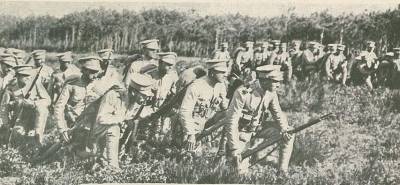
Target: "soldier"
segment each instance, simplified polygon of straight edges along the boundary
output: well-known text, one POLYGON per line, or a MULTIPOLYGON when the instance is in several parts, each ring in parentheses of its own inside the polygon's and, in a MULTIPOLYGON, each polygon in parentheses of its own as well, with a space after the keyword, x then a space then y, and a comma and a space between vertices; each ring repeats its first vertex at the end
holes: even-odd
POLYGON ((327 80, 336 82, 340 82, 342 85, 346 85, 347 75, 347 62, 346 58, 343 53, 344 49, 345 49, 345 45, 339 44, 338 43, 336 52, 329 55, 326 61, 325 65, 325 69, 327 77, 327 80))
MULTIPOLYGON (((55 102, 54 111, 54 120, 62 137, 63 141, 69 142, 70 140, 69 133, 71 128, 76 125, 77 117, 81 115, 83 111, 90 112, 88 109, 89 105, 98 99, 103 95, 105 91, 100 91, 95 85, 98 73, 101 71, 100 58, 94 56, 82 58, 78 61, 82 64, 81 69, 82 75, 80 79, 64 86, 59 97, 57 102, 55 102)), ((94 105, 89 107, 95 107, 94 105)), ((93 121, 88 118, 89 121, 93 121)))
POLYGON ((208 118, 210 118, 213 113, 212 111, 217 109, 225 103, 226 103, 226 93, 225 86, 221 84, 225 81, 227 69, 226 65, 226 61, 214 59, 207 61, 208 71, 208 75, 197 80, 192 84, 188 88, 181 104, 179 112, 179 116, 183 129, 183 141, 184 141, 186 150, 193 151, 196 147, 196 140, 195 135, 202 131, 208 118))
POLYGON ((5 51, 5 53, 12 54, 16 56, 17 61, 17 65, 21 65, 24 64, 25 51, 19 49, 11 48, 7 48, 5 51))
POLYGON ((270 58, 268 63, 274 65, 280 65, 281 67, 281 71, 284 71, 285 81, 285 82, 289 82, 291 80, 292 74, 292 68, 291 59, 286 49, 287 49, 286 43, 281 43, 277 52, 273 52, 270 58))
POLYGON ((272 40, 271 43, 272 43, 271 54, 272 56, 273 53, 277 53, 279 51, 279 47, 281 43, 281 41, 279 40, 272 40))
MULTIPOLYGON (((15 73, 13 69, 16 65, 16 58, 14 55, 10 54, 1 54, 0 57, 0 68, 1 66, 0 73, 0 91, 2 90, 13 80, 15 73)), ((0 99, 1 101, 1 96, 0 99)))
POLYGON ((99 56, 102 59, 101 63, 102 71, 99 76, 99 78, 105 77, 110 82, 118 82, 122 80, 122 79, 117 70, 112 64, 113 60, 114 60, 113 53, 114 51, 111 49, 105 49, 97 51, 97 52, 99 56))
POLYGON ((216 51, 213 57, 215 59, 221 59, 229 61, 231 59, 228 49, 228 44, 227 42, 223 42, 222 44, 221 42, 221 49, 216 51))
MULTIPOLYGON (((160 56, 158 67, 158 74, 156 78, 155 77, 156 81, 154 89, 155 93, 155 101, 153 107, 155 112, 162 104, 176 94, 177 90, 176 84, 179 78, 175 69, 176 59, 177 55, 173 52, 167 52, 165 53, 161 53, 157 54, 160 56)), ((171 127, 169 118, 166 116, 162 116, 160 119, 154 122, 154 137, 155 141, 160 141, 160 139, 165 139, 165 137, 170 130, 171 127)))
POLYGON ((33 69, 32 66, 26 65, 15 66, 15 73, 17 80, 17 90, 12 89, 7 93, 10 93, 10 104, 11 106, 9 110, 13 110, 13 117, 17 118, 15 123, 10 123, 15 125, 13 132, 18 132, 22 134, 31 134, 30 130, 33 129, 35 133, 33 133, 35 140, 38 145, 43 145, 43 137, 47 119, 49 113, 48 108, 51 102, 50 97, 45 89, 39 80, 34 84, 33 83, 35 78, 39 71, 37 69, 33 69), (27 99, 25 96, 29 93, 30 95, 27 99), (34 87, 31 89, 29 88, 34 87))
POLYGON ((34 66, 37 68, 43 67, 40 74, 41 81, 43 85, 46 89, 49 89, 49 84, 51 80, 51 77, 54 72, 54 70, 50 67, 45 64, 46 51, 44 50, 34 50, 32 53, 32 57, 34 61, 34 66))
POLYGON ((272 127, 283 136, 284 141, 280 147, 279 156, 279 168, 282 173, 287 173, 290 158, 293 146, 294 138, 286 133, 290 129, 286 116, 281 109, 276 91, 279 86, 279 82, 283 80, 283 74, 279 70, 280 66, 267 65, 257 67, 258 83, 253 83, 248 87, 242 86, 235 91, 233 98, 228 108, 226 120, 227 122, 226 126, 228 145, 228 155, 233 156, 234 165, 238 168, 240 173, 246 172, 248 167, 249 159, 242 161, 241 158, 241 153, 249 146, 252 135, 257 129, 256 129, 260 123, 264 129, 272 127), (266 122, 267 109, 270 113, 276 122, 266 122))
POLYGON ((269 46, 268 42, 262 42, 261 45, 260 50, 254 53, 254 61, 257 67, 258 66, 264 65, 269 61, 267 61, 270 55, 270 51, 268 51, 268 44, 269 46))
POLYGON ((245 50, 244 52, 240 52, 236 58, 235 62, 238 67, 239 70, 243 72, 245 68, 252 68, 253 56, 254 55, 253 46, 254 42, 248 41, 246 42, 245 43, 245 50))
POLYGON ((393 66, 391 74, 391 88, 395 89, 399 89, 400 87, 400 82, 399 84, 400 76, 400 47, 395 47, 397 48, 393 48, 393 52, 394 54, 392 62, 393 66))
POLYGON ((177 91, 179 91, 189 84, 191 82, 206 75, 207 73, 205 69, 201 66, 196 66, 183 70, 180 75, 176 85, 177 89, 177 91))
POLYGON ((134 73, 143 73, 147 72, 142 70, 144 66, 152 65, 157 66, 158 64, 158 60, 157 52, 160 48, 158 42, 160 42, 156 39, 151 39, 153 40, 146 40, 139 43, 142 45, 144 51, 143 55, 135 55, 133 61, 130 61, 128 65, 125 67, 124 74, 124 81, 126 86, 129 86, 130 81, 129 83, 130 76, 134 73))
POLYGON ((80 69, 75 65, 73 63, 72 52, 68 51, 69 52, 62 53, 57 55, 60 65, 60 72, 57 72, 53 73, 52 80, 50 83, 49 88, 50 95, 52 96, 52 102, 56 101, 56 97, 60 94, 62 88, 65 82, 68 81, 75 79, 79 79, 81 75, 80 69))
POLYGON ((359 56, 355 58, 356 60, 356 66, 357 72, 356 74, 361 81, 361 83, 365 83, 372 91, 373 86, 372 82, 374 77, 374 75, 377 70, 379 66, 379 62, 377 59, 377 57, 374 52, 375 44, 375 42, 371 41, 367 41, 367 49, 366 51, 362 51, 359 56))
POLYGON ((312 75, 318 72, 319 67, 319 63, 318 62, 321 57, 319 54, 319 43, 315 42, 310 42, 308 43, 308 47, 307 49, 303 51, 303 53, 301 57, 301 66, 303 75, 301 76, 306 79, 310 77, 312 75))
POLYGON ((301 78, 302 73, 301 69, 301 65, 300 63, 301 61, 302 51, 300 50, 301 42, 300 40, 293 40, 291 43, 291 47, 289 51, 290 58, 291 58, 293 73, 297 78, 301 78))

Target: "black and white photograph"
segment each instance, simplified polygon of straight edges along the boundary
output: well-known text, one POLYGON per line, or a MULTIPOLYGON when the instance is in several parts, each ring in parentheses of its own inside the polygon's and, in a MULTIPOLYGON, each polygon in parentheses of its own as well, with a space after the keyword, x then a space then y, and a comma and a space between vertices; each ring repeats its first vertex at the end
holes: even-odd
POLYGON ((149 0, 0 0, 0 185, 101 185, 166 184, 263 184, 286 185, 400 185, 400 0, 149 0))

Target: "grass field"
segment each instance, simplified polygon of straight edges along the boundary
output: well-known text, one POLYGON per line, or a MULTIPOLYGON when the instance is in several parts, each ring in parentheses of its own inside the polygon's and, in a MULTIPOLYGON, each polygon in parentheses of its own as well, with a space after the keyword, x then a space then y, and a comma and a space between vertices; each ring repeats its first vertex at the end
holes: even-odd
MULTIPOLYGON (((59 162, 43 165, 33 166, 26 162, 29 152, 25 149, 9 149, 1 148, 0 155, 0 184, 16 181, 16 184, 71 184, 117 182, 134 182, 201 183, 251 183, 274 184, 316 184, 320 185, 331 184, 357 184, 361 185, 370 184, 400 184, 400 122, 398 92, 385 89, 377 89, 371 94, 366 87, 345 87, 317 82, 311 83, 304 82, 283 86, 280 95, 281 106, 287 114, 291 125, 295 126, 305 123, 310 119, 326 113, 335 113, 334 117, 297 134, 288 177, 283 179, 277 177, 275 168, 268 166, 254 166, 248 175, 238 176, 223 167, 216 169, 212 167, 213 153, 206 153, 190 162, 178 162, 166 159, 152 160, 136 164, 128 164, 122 160, 122 172, 116 173, 106 169, 94 172, 85 169, 85 162, 76 163, 66 168, 61 168, 59 162)), ((182 58, 181 66, 193 65, 201 59, 182 58)), ((49 136, 55 133, 48 129, 49 136)))

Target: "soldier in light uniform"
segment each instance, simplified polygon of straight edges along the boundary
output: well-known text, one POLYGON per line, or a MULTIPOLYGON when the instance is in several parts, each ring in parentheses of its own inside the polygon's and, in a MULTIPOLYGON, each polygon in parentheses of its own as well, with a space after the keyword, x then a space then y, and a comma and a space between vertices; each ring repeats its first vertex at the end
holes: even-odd
POLYGON ((112 64, 114 58, 113 56, 113 52, 115 52, 111 49, 105 49, 97 51, 97 52, 99 56, 102 60, 101 63, 102 71, 99 76, 99 78, 105 78, 111 82, 118 82, 122 80, 122 78, 118 71, 112 64))
POLYGON ((52 102, 56 101, 56 98, 60 93, 63 86, 66 81, 70 81, 75 79, 79 79, 81 77, 81 73, 80 70, 73 62, 72 52, 68 51, 69 52, 62 53, 57 55, 59 61, 60 67, 59 72, 57 72, 53 73, 51 82, 50 83, 49 88, 50 96, 52 96, 52 102))
POLYGON ((356 57, 356 67, 357 71, 356 75, 360 75, 359 76, 361 83, 365 83, 368 87, 368 88, 373 89, 373 80, 375 73, 377 70, 379 66, 379 62, 377 57, 374 52, 375 44, 376 43, 372 41, 368 41, 367 44, 367 50, 361 52, 360 56, 356 57))
POLYGON ((347 62, 346 58, 343 53, 344 49, 345 49, 345 45, 339 44, 338 43, 336 53, 331 53, 328 57, 325 64, 325 69, 328 81, 332 81, 341 83, 342 85, 346 85, 347 75, 347 62))
MULTIPOLYGON (((15 80, 15 72, 13 68, 14 67, 16 66, 16 59, 14 55, 10 54, 1 54, 0 57, 0 110, 0 128, 6 127, 8 126, 9 118, 8 104, 10 100, 10 93, 6 93, 7 89, 11 89, 11 86, 16 85, 15 80)), ((5 137, 4 140, 6 140, 5 137)))
MULTIPOLYGON (((118 161, 118 152, 120 129, 118 124, 128 120, 128 124, 137 124, 139 120, 147 116, 151 113, 151 104, 149 104, 151 97, 153 96, 152 87, 154 87, 156 81, 147 75, 135 73, 131 76, 128 94, 122 94, 119 92, 114 90, 110 91, 102 98, 97 116, 97 121, 94 128, 94 136, 99 139, 105 137, 105 145, 102 150, 105 150, 105 157, 109 164, 114 167, 119 168, 118 161), (137 120, 133 120, 133 119, 140 109, 141 106, 144 106, 137 120)), ((146 135, 145 126, 139 125, 137 132, 132 134, 136 136, 134 141, 132 138, 127 138, 131 141, 127 143, 129 146, 125 146, 125 150, 129 150, 130 145, 138 145, 137 141, 146 140, 147 136, 146 135)), ((138 154, 134 160, 140 160, 138 154)))
POLYGON ((195 150, 196 140, 195 135, 202 131, 208 118, 212 117, 213 110, 217 109, 225 103, 226 90, 223 83, 226 79, 226 71, 227 73, 226 61, 214 59, 207 61, 208 71, 208 75, 196 80, 194 83, 189 86, 183 99, 179 112, 179 118, 181 122, 183 129, 183 140, 186 146, 185 145, 186 150, 191 151, 195 150))
POLYGON ((267 61, 270 55, 270 51, 268 51, 268 44, 269 46, 268 42, 262 42, 261 45, 260 50, 254 53, 254 62, 255 62, 257 67, 263 65, 264 65, 269 61, 267 61))
POLYGON ((159 46, 159 42, 156 38, 151 40, 147 40, 140 42, 143 48, 144 52, 142 56, 138 56, 136 55, 137 58, 131 63, 127 65, 124 71, 124 75, 123 79, 126 86, 129 86, 130 81, 129 83, 130 76, 134 73, 147 73, 143 69, 144 66, 152 65, 157 66, 158 64, 158 59, 157 52, 160 48, 159 46))
POLYGON ((35 77, 38 73, 38 69, 33 69, 32 66, 25 65, 15 66, 15 73, 17 80, 17 89, 11 89, 6 93, 10 93, 9 111, 13 110, 13 116, 18 115, 13 132, 17 132, 24 135, 24 134, 33 135, 38 146, 39 145, 43 144, 43 139, 47 118, 49 113, 48 108, 51 102, 50 97, 45 89, 39 79, 34 85, 30 92, 28 92, 32 84, 35 77), (24 99, 28 93, 30 94, 29 98, 24 99), (34 130, 33 134, 31 130, 34 130))
MULTIPOLYGON (((167 100, 173 96, 177 93, 177 88, 176 84, 179 78, 177 73, 175 69, 176 60, 177 56, 175 52, 168 52, 164 53, 157 53, 160 57, 158 67, 158 72, 155 78, 156 81, 154 89, 155 93, 154 99, 155 99, 153 107, 155 111, 167 100)), ((154 137, 155 141, 160 141, 160 139, 166 139, 167 134, 171 130, 170 119, 166 116, 162 116, 160 119, 155 121, 153 129, 154 129, 154 137)))
POLYGON ((259 124, 265 129, 270 128, 275 128, 275 131, 279 133, 283 136, 284 140, 280 147, 278 164, 280 171, 287 173, 293 146, 294 138, 286 132, 290 129, 286 116, 281 109, 276 91, 279 86, 279 82, 283 80, 283 74, 279 70, 279 66, 265 65, 257 68, 258 82, 252 84, 248 87, 242 86, 235 91, 233 98, 228 108, 226 120, 227 121, 226 128, 228 144, 228 156, 232 156, 234 164, 238 169, 240 173, 244 173, 247 171, 249 163, 249 159, 242 161, 241 158, 241 153, 250 147, 250 140, 252 136, 259 124), (271 122, 266 120, 267 111, 270 112, 275 121, 271 122))
POLYGON ((32 57, 34 61, 34 64, 35 68, 39 68, 43 66, 43 67, 40 74, 41 80, 42 83, 45 88, 48 89, 50 81, 51 81, 51 77, 54 72, 54 70, 50 67, 45 64, 46 52, 45 50, 34 50, 32 53, 32 57))
MULTIPOLYGON (((271 43, 272 43, 271 54, 270 56, 272 56, 272 54, 276 53, 280 50, 279 49, 281 42, 280 40, 272 40, 271 43)), ((268 63, 266 63, 270 65, 272 64, 268 63)), ((269 58, 268 61, 270 61, 269 58)))
POLYGON ((215 59, 221 59, 229 61, 231 59, 228 49, 228 44, 227 42, 223 42, 222 44, 221 42, 221 49, 216 51, 213 57, 215 59))
POLYGON ((286 43, 282 43, 279 45, 279 49, 277 52, 273 52, 270 58, 268 63, 274 65, 280 65, 281 67, 281 69, 280 70, 284 72, 285 82, 289 82, 291 80, 292 74, 292 64, 291 59, 288 52, 287 53, 287 48, 286 43))
POLYGON ((12 54, 16 56, 17 61, 17 65, 21 65, 24 64, 25 52, 25 51, 19 49, 13 48, 7 48, 5 51, 5 53, 10 54, 12 54))
POLYGON ((253 61, 254 53, 253 46, 254 42, 248 41, 246 42, 245 43, 245 50, 244 52, 240 52, 236 58, 235 62, 239 69, 243 72, 245 68, 252 68, 253 66, 253 61))

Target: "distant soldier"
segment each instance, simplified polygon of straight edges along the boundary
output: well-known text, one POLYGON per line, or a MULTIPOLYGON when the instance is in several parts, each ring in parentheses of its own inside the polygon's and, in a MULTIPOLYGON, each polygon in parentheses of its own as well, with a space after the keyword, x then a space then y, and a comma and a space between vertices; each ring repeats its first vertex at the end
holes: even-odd
POLYGON ((253 66, 252 61, 253 63, 253 57, 254 53, 253 46, 254 42, 248 41, 246 42, 245 43, 245 50, 244 52, 240 52, 236 58, 235 62, 239 69, 243 72, 245 68, 250 68, 250 70, 253 66))
POLYGON ((124 82, 126 86, 129 86, 129 82, 130 76, 134 73, 141 73, 143 74, 147 72, 146 69, 143 69, 144 66, 149 66, 149 64, 152 65, 157 66, 158 64, 158 59, 157 52, 160 48, 158 42, 160 42, 156 39, 151 39, 153 40, 147 40, 140 42, 143 48, 143 55, 136 55, 132 57, 132 61, 128 61, 128 63, 124 70, 123 77, 124 82))
POLYGON ((257 67, 256 71, 258 74, 258 83, 254 83, 248 87, 242 86, 235 91, 233 98, 228 108, 226 120, 227 122, 226 126, 228 145, 228 156, 233 156, 234 166, 239 169, 240 174, 247 172, 249 159, 242 161, 240 154, 248 148, 253 147, 250 142, 252 135, 256 132, 259 124, 264 129, 273 128, 284 137, 284 142, 281 144, 279 154, 279 168, 282 172, 287 173, 293 146, 294 138, 286 133, 290 129, 286 116, 281 109, 276 91, 279 86, 279 82, 283 80, 283 74, 279 71, 279 67, 268 65, 257 67), (275 121, 266 121, 268 116, 268 111, 275 121))
POLYGON ((303 53, 301 57, 301 66, 303 75, 302 76, 306 79, 313 75, 314 75, 318 72, 319 66, 318 62, 321 57, 319 54, 319 43, 315 42, 310 42, 308 43, 308 47, 307 49, 303 51, 303 53))
POLYGON ((69 52, 62 53, 57 55, 59 61, 60 67, 59 72, 57 72, 53 73, 51 82, 50 83, 48 92, 50 92, 50 96, 52 96, 52 102, 56 101, 56 97, 61 93, 61 90, 65 82, 71 80, 78 79, 81 77, 81 73, 79 68, 75 65, 73 63, 72 52, 68 51, 69 52))
MULTIPOLYGON (((281 41, 279 40, 272 40, 271 42, 272 46, 271 51, 271 56, 273 53, 277 53, 279 51, 279 47, 281 43, 281 41)), ((269 63, 268 65, 270 65, 269 63)))
MULTIPOLYGON (((177 92, 177 88, 176 84, 179 78, 175 69, 176 59, 177 55, 173 52, 167 52, 165 53, 161 53, 157 54, 160 56, 158 67, 158 72, 155 78, 156 82, 154 88, 155 93, 154 100, 154 106, 153 104, 154 111, 158 110, 163 103, 173 97, 177 92)), ((154 122, 153 130, 154 132, 154 138, 157 142, 161 139, 165 139, 165 137, 171 129, 170 120, 167 116, 162 116, 160 119, 154 122)))
POLYGON ((34 50, 32 53, 32 57, 34 61, 34 64, 35 68, 39 68, 43 66, 43 67, 40 74, 41 81, 43 85, 46 89, 49 89, 49 84, 51 80, 51 77, 54 72, 54 71, 52 68, 45 64, 46 52, 45 50, 34 50))
POLYGON ((24 61, 25 55, 25 51, 19 49, 13 48, 7 48, 5 51, 5 53, 12 54, 16 57, 17 61, 17 65, 21 65, 26 63, 24 61))
POLYGON ((51 102, 50 97, 45 89, 39 80, 34 84, 32 84, 34 79, 39 72, 37 69, 33 69, 32 66, 25 65, 15 66, 15 72, 17 80, 17 89, 10 89, 9 93, 10 93, 9 111, 14 111, 12 116, 16 122, 11 124, 16 124, 12 132, 17 132, 23 135, 31 135, 31 130, 35 131, 33 133, 36 143, 39 145, 43 144, 43 139, 47 118, 49 113, 48 108, 51 102), (29 93, 30 95, 27 99, 25 96, 29 93), (34 87, 31 89, 29 88, 34 87))
POLYGON ((99 74, 99 78, 105 78, 111 82, 118 82, 122 80, 122 78, 117 69, 112 64, 114 60, 113 52, 115 52, 111 49, 104 49, 97 51, 97 52, 99 56, 102 60, 101 61, 102 72, 99 74))
POLYGON ((400 54, 400 47, 395 47, 397 48, 393 48, 394 55, 392 60, 393 68, 392 68, 390 84, 391 88, 396 89, 400 89, 400 54))
POLYGON ((15 76, 15 72, 13 68, 14 67, 16 66, 16 59, 14 55, 10 54, 1 54, 0 57, 0 68, 1 66, 0 73, 0 124, 0 128, 9 126, 9 113, 8 109, 9 109, 8 103, 10 102, 10 97, 11 93, 7 93, 11 87, 9 87, 13 85, 15 86, 16 85, 15 76))
POLYGON ((327 77, 327 80, 336 82, 340 82, 342 85, 346 85, 347 75, 347 62, 346 58, 343 53, 344 49, 345 49, 345 45, 339 44, 337 46, 337 50, 336 52, 329 55, 326 61, 325 65, 325 69, 327 77))
POLYGON ((292 74, 292 64, 291 59, 288 52, 287 53, 287 48, 286 43, 281 43, 278 48, 279 48, 277 52, 273 52, 270 58, 268 63, 274 65, 280 65, 281 67, 281 69, 280 70, 284 72, 285 82, 289 82, 291 80, 292 74))
POLYGON ((289 54, 291 59, 292 65, 293 73, 297 78, 301 78, 301 72, 302 74, 301 67, 301 61, 302 51, 300 50, 301 42, 300 40, 294 40, 291 42, 291 46, 289 50, 289 54))
POLYGON ((254 61, 257 67, 258 66, 265 65, 268 61, 268 59, 271 53, 268 50, 268 42, 262 42, 261 45, 260 50, 254 53, 254 61))
POLYGON ((231 59, 228 49, 228 44, 227 42, 223 42, 222 44, 221 42, 221 49, 216 51, 213 57, 215 59, 221 59, 229 61, 231 59))
POLYGON ((183 99, 179 112, 179 116, 183 129, 183 141, 184 141, 186 150, 193 151, 196 147, 196 140, 195 135, 203 130, 207 119, 211 117, 215 110, 227 104, 226 95, 226 89, 223 83, 225 81, 227 69, 225 60, 218 60, 215 59, 207 61, 208 71, 208 75, 196 80, 194 83, 189 86, 183 99))
POLYGON ((356 70, 357 70, 354 74, 356 79, 355 84, 361 83, 365 83, 370 89, 373 89, 373 85, 372 82, 375 74, 379 66, 379 62, 377 57, 374 52, 375 44, 376 43, 372 41, 368 41, 367 44, 367 49, 366 51, 362 51, 359 56, 356 57, 356 62, 354 65, 356 66, 356 70), (359 80, 358 82, 356 81, 359 80))

